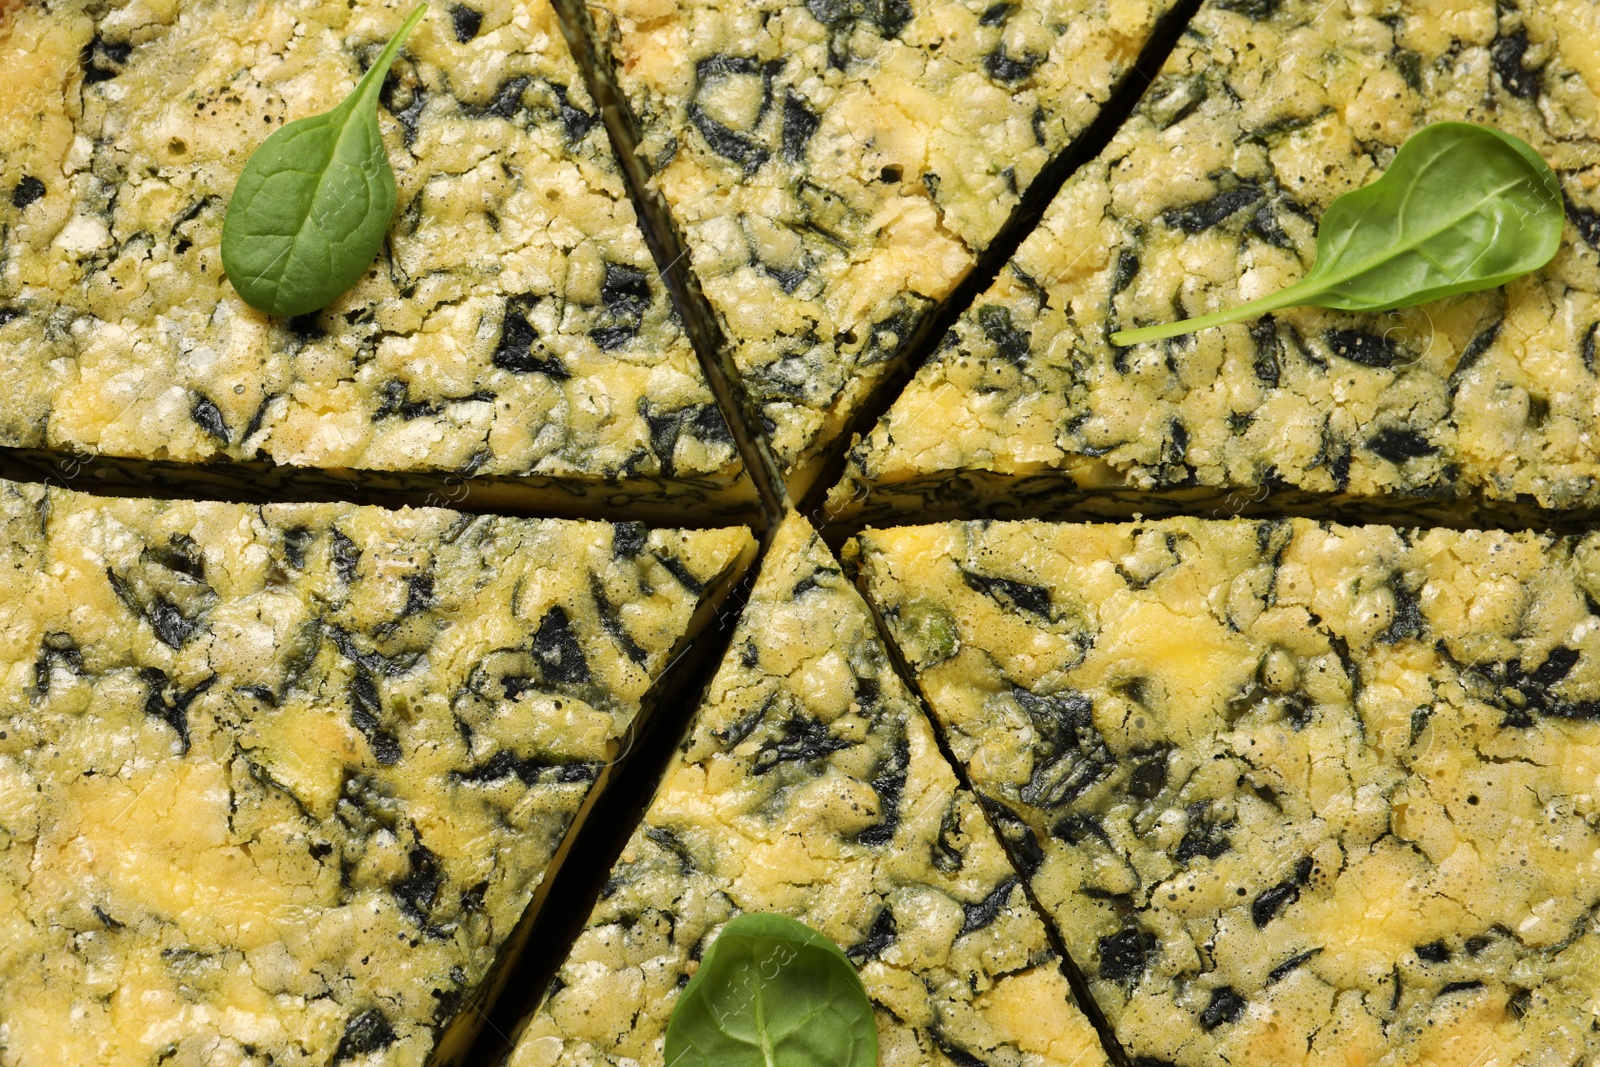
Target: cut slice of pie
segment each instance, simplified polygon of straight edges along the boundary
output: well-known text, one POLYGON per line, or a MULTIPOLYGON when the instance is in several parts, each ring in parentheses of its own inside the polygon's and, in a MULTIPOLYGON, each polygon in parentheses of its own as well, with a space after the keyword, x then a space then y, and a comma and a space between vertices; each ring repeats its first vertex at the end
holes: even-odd
POLYGON ((743 912, 777 912, 804 921, 839 944, 857 967, 876 1008, 882 1065, 1104 1065, 1099 1039, 1078 1008, 1041 922, 974 796, 960 787, 926 719, 891 667, 866 606, 807 523, 792 517, 777 535, 722 664, 674 765, 609 878, 574 948, 519 1037, 511 1066, 662 1064, 665 1028, 683 986, 725 922, 743 912))
POLYGON ((716 0, 603 0, 584 9, 594 17, 600 69, 613 68, 617 86, 634 118, 641 157, 683 243, 689 265, 729 345, 732 368, 741 376, 797 498, 808 488, 873 389, 904 362, 912 343, 1015 211, 1031 184, 1092 122, 1172 6, 1171 0, 806 0, 726 4, 716 0))
POLYGON ((393 511, 344 505, 239 505, 94 497, 0 482, 0 976, 0 1038, 9 1061, 24 1064, 234 1063, 419 1065, 458 1056, 523 932, 519 925, 614 759, 620 738, 654 703, 654 683, 671 656, 699 627, 755 547, 744 529, 692 532, 575 521, 502 519, 437 510, 393 511))
POLYGON ((930 518, 1164 514, 1182 507, 1220 517, 1249 512, 1340 513, 1405 521, 1477 519, 1544 521, 1553 513, 1593 514, 1600 505, 1600 471, 1592 429, 1600 404, 1594 352, 1600 309, 1600 72, 1587 45, 1600 21, 1588 0, 1531 3, 1284 0, 1268 3, 1206 3, 1133 116, 1098 160, 1076 172, 988 292, 979 297, 871 434, 856 445, 830 510, 856 525, 915 508, 930 518), (1300 280, 1314 261, 1317 224, 1335 197, 1372 181, 1418 128, 1444 119, 1486 124, 1523 138, 1551 162, 1567 194, 1570 225, 1552 264, 1501 289, 1440 300, 1400 312, 1360 314, 1297 308, 1164 342, 1116 347, 1112 332, 1232 307, 1300 280))
POLYGON ((546 1, 437 4, 410 36, 383 89, 380 122, 400 192, 387 244, 364 279, 323 311, 292 320, 271 319, 244 304, 223 275, 218 241, 234 183, 253 150, 284 122, 325 111, 342 101, 410 9, 410 3, 332 0, 264 4, 241 0, 106 4, 69 0, 46 5, 7 5, 0 17, 0 249, 0 386, 11 401, 0 416, 0 447, 96 454, 103 464, 203 464, 182 473, 235 487, 349 493, 352 486, 450 504, 466 494, 554 511, 647 517, 692 506, 703 520, 752 510, 755 496, 654 266, 595 106, 546 1))
POLYGON ((1178 519, 1129 525, 963 524, 867 532, 853 545, 862 578, 978 791, 1027 865, 1031 884, 1136 1065, 1315 1064, 1553 1065, 1586 1062, 1600 1053, 1593 1011, 1600 993, 1600 830, 1596 829, 1596 776, 1600 771, 1600 539, 1322 524, 1178 519))

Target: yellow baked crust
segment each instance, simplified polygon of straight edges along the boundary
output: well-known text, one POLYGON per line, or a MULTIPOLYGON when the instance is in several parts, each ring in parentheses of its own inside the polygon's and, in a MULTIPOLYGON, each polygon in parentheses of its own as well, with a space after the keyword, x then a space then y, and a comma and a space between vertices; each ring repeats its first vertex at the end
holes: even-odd
POLYGON ((500 958, 552 860, 701 606, 754 551, 747 531, 651 531, 631 525, 475 517, 441 510, 109 500, 0 482, 0 1054, 8 1064, 421 1064, 472 1034, 500 958))
POLYGON ((807 523, 791 517, 772 544, 731 644, 678 756, 548 992, 520 1034, 508 1067, 627 1067, 663 1064, 664 1032, 680 991, 724 923, 742 912, 776 912, 802 920, 840 944, 857 967, 876 1008, 882 1067, 983 1063, 1013 1067, 1091 1067, 1108 1063, 1098 1037, 1074 1002, 1061 962, 975 797, 959 785, 920 709, 891 667, 866 605, 807 523))
POLYGON ((614 58, 620 89, 640 122, 640 149, 687 244, 688 260, 731 345, 733 360, 768 427, 774 451, 800 493, 876 385, 905 359, 907 343, 971 268, 1043 168, 1089 125, 1171 5, 1167 0, 743 0, 606 0, 593 6, 602 47, 614 58))
POLYGON ((1075 174, 988 292, 978 298, 869 436, 858 443, 832 501, 836 514, 870 522, 919 505, 942 517, 1000 514, 1019 496, 1038 515, 1057 499, 1123 498, 1125 516, 1189 496, 1223 515, 1353 500, 1404 509, 1485 502, 1488 510, 1592 511, 1600 502, 1594 426, 1600 407, 1594 352, 1600 310, 1599 71, 1594 58, 1595 7, 1584 0, 1515 5, 1479 0, 1286 0, 1205 4, 1136 111, 1101 157, 1075 174), (1488 124, 1526 139, 1556 168, 1570 205, 1562 248, 1550 266, 1497 290, 1445 299, 1397 313, 1352 314, 1303 308, 1126 350, 1108 342, 1113 331, 1229 307, 1299 280, 1314 260, 1316 222, 1336 196, 1372 181, 1416 129, 1446 119, 1488 124))
POLYGON ((291 467, 523 479, 569 510, 624 486, 628 499, 748 506, 754 496, 647 249, 598 114, 547 2, 438 5, 408 39, 383 91, 380 122, 400 193, 390 237, 368 275, 324 311, 291 321, 274 320, 245 306, 223 276, 218 241, 232 186, 253 149, 280 124, 337 105, 411 8, 398 0, 127 0, 114 4, 75 2, 8 5, 0 26, 0 384, 11 401, 0 415, 0 444, 190 462, 261 459, 291 467))
POLYGON ((1300 520, 1211 522, 1180 519, 1124 525, 960 524, 866 532, 854 548, 866 585, 974 784, 1026 866, 1033 886, 1135 1064, 1550 1065, 1584 1062, 1600 1051, 1593 1015, 1600 991, 1595 785, 1600 749, 1600 541, 1497 532, 1345 527, 1300 520))

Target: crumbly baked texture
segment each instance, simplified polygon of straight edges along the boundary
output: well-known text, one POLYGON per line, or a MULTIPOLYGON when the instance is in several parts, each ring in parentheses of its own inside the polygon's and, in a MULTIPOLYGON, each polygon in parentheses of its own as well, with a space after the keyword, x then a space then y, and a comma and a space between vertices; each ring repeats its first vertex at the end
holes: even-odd
POLYGON ((774 451, 799 490, 816 475, 815 466, 877 383, 904 357, 907 341, 972 266, 1042 168, 1088 125, 1146 41, 1170 0, 760 0, 732 4, 717 0, 607 0, 593 6, 602 47, 614 57, 621 90, 639 121, 641 150, 686 241, 691 265, 733 348, 732 358, 770 429, 774 451))
POLYGON ((754 548, 745 530, 685 532, 596 523, 475 517, 439 510, 109 500, 0 482, 0 1058, 9 1065, 390 1064, 450 1063, 547 867, 696 612, 754 548))
POLYGON ((0 418, 0 443, 161 460, 265 459, 292 467, 522 478, 526 499, 571 509, 592 498, 749 508, 755 496, 653 265, 602 125, 546 0, 436 4, 408 39, 383 91, 380 121, 400 192, 389 239, 367 276, 322 313, 276 321, 245 306, 223 276, 218 241, 231 190, 250 153, 280 124, 339 104, 411 8, 410 0, 128 0, 6 4, 0 21, 0 384, 10 401, 0 418))
MULTIPOLYGON (((1065 490, 1159 495, 1207 491, 1224 514, 1267 507, 1262 497, 1459 500, 1592 511, 1600 502, 1594 423, 1600 404, 1595 365, 1596 323, 1600 318, 1600 68, 1590 47, 1600 16, 1588 0, 1499 3, 1483 0, 1232 0, 1204 5, 1133 116, 1098 160, 1076 173, 988 292, 976 301, 868 438, 858 443, 831 503, 837 515, 882 522, 892 508, 923 507, 931 518, 1004 513, 1013 487, 1025 485, 1037 513, 1065 490), (1233 306, 1300 279, 1314 262, 1316 221, 1336 196, 1372 181, 1412 132, 1441 119, 1488 123, 1529 141, 1560 173, 1570 218, 1560 253, 1548 267, 1498 290, 1456 297, 1397 313, 1355 314, 1300 308, 1174 340, 1118 349, 1109 333, 1233 306)), ((1128 511, 1150 509, 1135 495, 1128 511)))
POLYGON ((1024 861, 1032 884, 1135 1064, 1558 1065, 1591 1062, 1600 1051, 1594 1013, 1600 998, 1600 850, 1594 781, 1600 768, 1600 540, 1504 533, 1188 519, 1112 526, 970 523, 865 533, 854 546, 863 579, 978 790, 1024 861))
POLYGON ((890 666, 866 606, 807 523, 792 517, 777 535, 723 662, 680 755, 608 880, 588 924, 510 1056, 513 1067, 662 1064, 664 1031, 679 991, 725 921, 744 911, 779 912, 804 921, 839 943, 855 963, 877 1008, 882 1064, 889 1067, 929 1064, 1087 1065, 1107 1063, 1097 1037, 1077 1007, 1041 923, 972 794, 960 788, 926 720, 890 666))

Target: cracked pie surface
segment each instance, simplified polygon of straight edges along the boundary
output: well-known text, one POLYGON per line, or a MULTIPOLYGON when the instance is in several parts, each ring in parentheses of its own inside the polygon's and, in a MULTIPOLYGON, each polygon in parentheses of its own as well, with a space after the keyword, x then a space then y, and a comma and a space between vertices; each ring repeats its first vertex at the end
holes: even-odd
POLYGON ((516 477, 570 508, 575 500, 737 507, 755 496, 653 264, 598 113, 547 2, 442 5, 413 32, 384 86, 379 120, 400 193, 386 244, 364 279, 320 313, 275 320, 246 306, 223 276, 218 240, 232 187, 251 152, 281 123, 326 110, 344 97, 406 13, 383 2, 209 0, 21 4, 0 22, 0 142, 0 220, 9 235, 0 251, 0 382, 13 402, 0 417, 0 444, 189 462, 259 459, 290 467, 382 471, 397 485, 409 474, 516 477))
POLYGON ((856 966, 876 1009, 881 1063, 887 1067, 983 1063, 1016 1067, 1102 1067, 1109 1061, 1079 1008, 1036 913, 973 793, 961 788, 914 699, 894 673, 865 603, 810 526, 795 516, 779 532, 704 703, 663 784, 607 881, 578 941, 520 1035, 507 1067, 661 1065, 666 1024, 684 984, 725 922, 742 912, 776 912, 801 920, 838 943, 856 966))
POLYGON ((1138 1064, 1574 1064, 1600 1053, 1596 1027, 1600 839, 1594 812, 1600 741, 1600 541, 1497 532, 1345 527, 1302 520, 1210 522, 1186 519, 1123 525, 961 524, 869 532, 854 547, 864 581, 932 707, 1123 1045, 1138 1064))
POLYGON ((265 506, 118 500, 0 482, 3 673, 0 689, 0 1056, 8 1064, 260 1063, 287 1064, 450 1062, 457 1016, 471 1017, 550 864, 703 602, 754 549, 745 530, 679 533, 633 526, 320 505, 265 506))

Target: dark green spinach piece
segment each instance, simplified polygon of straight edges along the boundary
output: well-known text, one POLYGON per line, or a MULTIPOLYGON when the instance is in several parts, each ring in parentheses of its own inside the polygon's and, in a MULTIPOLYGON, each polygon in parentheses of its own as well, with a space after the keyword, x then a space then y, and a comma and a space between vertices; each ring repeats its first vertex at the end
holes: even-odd
POLYGON ((251 306, 270 315, 289 317, 310 313, 328 305, 358 281, 374 261, 386 234, 396 203, 396 184, 377 120, 378 99, 385 78, 405 38, 423 17, 428 5, 418 4, 347 98, 330 111, 290 122, 271 134, 249 158, 237 182, 222 226, 221 251, 224 269, 237 292, 251 306))
POLYGON ((675 1067, 875 1067, 879 1050, 873 1007, 852 964, 838 946, 806 925, 780 915, 756 913, 737 916, 724 927, 682 993, 670 1019, 665 1038, 665 1061, 675 1067))
POLYGON ((1303 280, 1244 305, 1179 322, 1116 332, 1109 340, 1121 347, 1171 337, 1258 316, 1281 308, 1308 305, 1355 312, 1409 307, 1448 295, 1496 287, 1547 264, 1558 250, 1565 216, 1560 183, 1544 159, 1526 143, 1501 131, 1465 123, 1438 123, 1420 130, 1402 146, 1389 167, 1376 181, 1336 199, 1324 214, 1318 231, 1316 264, 1303 280))

